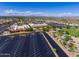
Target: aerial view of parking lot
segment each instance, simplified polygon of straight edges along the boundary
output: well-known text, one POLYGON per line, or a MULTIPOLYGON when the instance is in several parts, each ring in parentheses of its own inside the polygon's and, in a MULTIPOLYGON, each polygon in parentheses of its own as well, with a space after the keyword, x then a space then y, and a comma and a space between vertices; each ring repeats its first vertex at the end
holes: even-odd
POLYGON ((79 57, 79 3, 75 2, 0 2, 0 57, 79 57))

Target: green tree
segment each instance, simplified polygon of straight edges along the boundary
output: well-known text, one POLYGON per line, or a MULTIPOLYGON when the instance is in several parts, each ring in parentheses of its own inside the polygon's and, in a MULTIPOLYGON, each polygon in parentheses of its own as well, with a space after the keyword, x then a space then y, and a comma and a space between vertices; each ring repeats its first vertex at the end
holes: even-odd
POLYGON ((21 22, 24 20, 24 17, 18 17, 17 20, 21 22))
POLYGON ((27 28, 29 29, 25 29, 28 31, 33 31, 33 28, 27 28))
POLYGON ((79 57, 79 54, 76 56, 79 57))
POLYGON ((65 35, 64 41, 66 41, 66 42, 70 40, 72 40, 71 36, 67 35, 65 35))
POLYGON ((69 47, 72 51, 73 50, 76 48, 75 44, 71 42, 69 45, 69 47))

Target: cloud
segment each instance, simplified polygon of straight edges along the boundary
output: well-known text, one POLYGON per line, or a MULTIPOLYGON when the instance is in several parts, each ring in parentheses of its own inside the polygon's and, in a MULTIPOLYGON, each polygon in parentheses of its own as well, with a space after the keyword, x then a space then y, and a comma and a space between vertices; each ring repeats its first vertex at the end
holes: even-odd
POLYGON ((65 12, 63 13, 54 14, 51 16, 73 16, 75 15, 70 12, 65 12))
POLYGON ((37 16, 44 16, 49 15, 47 13, 43 12, 37 12, 27 11, 23 11, 11 10, 4 10, 4 12, 6 15, 10 15, 21 16, 30 16, 28 15, 37 16))
POLYGON ((71 16, 73 14, 70 12, 65 12, 58 15, 62 16, 71 16))
POLYGON ((6 10, 0 11, 0 15, 7 16, 60 16, 58 17, 65 16, 79 16, 79 14, 75 14, 70 12, 56 13, 56 14, 52 12, 50 15, 50 13, 42 12, 37 12, 29 11, 25 10, 27 11, 22 11, 10 9, 11 10, 6 10))

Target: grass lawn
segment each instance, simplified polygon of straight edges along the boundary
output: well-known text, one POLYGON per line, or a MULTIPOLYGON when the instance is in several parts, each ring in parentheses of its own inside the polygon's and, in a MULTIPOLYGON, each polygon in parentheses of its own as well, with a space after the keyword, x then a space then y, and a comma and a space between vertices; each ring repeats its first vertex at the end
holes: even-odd
POLYGON ((64 31, 69 33, 69 35, 77 37, 79 37, 79 29, 64 29, 64 31))
POLYGON ((69 52, 76 52, 73 50, 69 50, 69 52))

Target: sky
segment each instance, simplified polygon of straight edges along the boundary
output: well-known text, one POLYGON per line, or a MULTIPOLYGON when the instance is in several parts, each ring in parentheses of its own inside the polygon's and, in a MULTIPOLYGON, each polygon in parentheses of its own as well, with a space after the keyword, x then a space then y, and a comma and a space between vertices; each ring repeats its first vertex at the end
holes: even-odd
POLYGON ((79 16, 79 2, 0 2, 0 16, 79 16))

